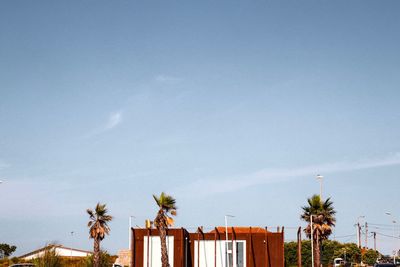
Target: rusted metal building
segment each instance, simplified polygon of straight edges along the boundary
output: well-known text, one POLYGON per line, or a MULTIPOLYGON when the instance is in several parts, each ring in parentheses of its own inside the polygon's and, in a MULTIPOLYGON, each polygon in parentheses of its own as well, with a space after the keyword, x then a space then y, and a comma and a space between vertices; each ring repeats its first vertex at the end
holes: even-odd
MULTIPOLYGON (((271 232, 264 228, 256 227, 229 227, 227 233, 224 227, 216 227, 212 231, 204 232, 199 227, 195 233, 190 233, 184 228, 168 230, 167 243, 170 266, 177 267, 284 267, 284 231, 278 228, 277 232, 271 232)), ((161 267, 161 244, 158 231, 155 229, 148 229, 132 228, 131 231, 132 248, 131 267, 161 267)))

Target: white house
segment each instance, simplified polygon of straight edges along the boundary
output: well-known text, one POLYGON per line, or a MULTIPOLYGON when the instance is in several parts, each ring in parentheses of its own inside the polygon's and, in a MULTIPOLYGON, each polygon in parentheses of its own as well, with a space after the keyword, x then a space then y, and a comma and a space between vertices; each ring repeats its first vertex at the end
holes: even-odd
POLYGON ((56 255, 63 257, 75 257, 73 258, 80 257, 85 257, 90 255, 93 254, 91 251, 87 251, 78 249, 65 247, 61 245, 51 245, 44 247, 26 254, 19 257, 21 259, 26 260, 30 260, 41 257, 46 253, 44 252, 51 250, 51 251, 55 251, 56 255))

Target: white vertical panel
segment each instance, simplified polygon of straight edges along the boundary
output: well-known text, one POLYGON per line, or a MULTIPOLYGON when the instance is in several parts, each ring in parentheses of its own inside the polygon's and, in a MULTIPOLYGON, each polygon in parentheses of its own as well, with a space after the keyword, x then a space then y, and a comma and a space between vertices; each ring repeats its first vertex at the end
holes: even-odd
MULTIPOLYGON (((213 240, 201 240, 200 241, 195 240, 194 245, 194 267, 214 267, 214 266, 221 267, 226 267, 226 257, 225 259, 226 251, 226 240, 218 240, 216 243, 216 265, 214 265, 215 241, 213 240), (197 249, 200 242, 200 250, 197 249), (200 259, 200 264, 198 265, 198 259, 200 259)), ((230 265, 235 266, 237 265, 236 252, 236 247, 238 243, 243 244, 243 266, 246 267, 246 240, 234 240, 233 252, 234 252, 233 258, 233 262, 230 262, 230 265)))
MULTIPOLYGON (((198 250, 199 241, 195 241, 194 248, 194 257, 195 261, 193 266, 198 267, 198 257, 200 260, 200 267, 215 267, 214 263, 215 259, 214 255, 215 253, 215 241, 211 240, 200 240, 200 250, 198 250)), ((216 244, 216 262, 217 262, 216 266, 219 267, 224 267, 224 255, 225 251, 224 246, 224 241, 217 241, 216 244)))
MULTIPOLYGON (((147 263, 149 262, 149 267, 162 267, 161 258, 161 241, 159 236, 150 236, 149 239, 149 254, 148 256, 147 249, 148 237, 144 235, 144 258, 143 263, 144 263, 143 267, 147 267, 147 263)), ((174 237, 172 236, 167 236, 167 247, 169 262, 170 266, 174 266, 174 237)))

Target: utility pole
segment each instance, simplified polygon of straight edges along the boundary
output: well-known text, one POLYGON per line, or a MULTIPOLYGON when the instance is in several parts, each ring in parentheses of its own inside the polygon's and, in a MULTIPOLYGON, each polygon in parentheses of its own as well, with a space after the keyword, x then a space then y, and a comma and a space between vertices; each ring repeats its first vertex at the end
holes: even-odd
POLYGON ((376 232, 370 232, 373 234, 374 244, 374 249, 376 252, 376 232))
POLYGON ((297 237, 297 263, 298 267, 302 267, 302 246, 301 227, 298 228, 297 237))
POLYGON ((364 217, 366 216, 362 215, 357 218, 357 222, 356 227, 357 227, 356 231, 357 237, 357 244, 360 249, 361 247, 361 234, 360 219, 362 218, 366 218, 364 217))
POLYGON ((367 250, 368 246, 368 224, 369 223, 365 222, 365 247, 367 250))

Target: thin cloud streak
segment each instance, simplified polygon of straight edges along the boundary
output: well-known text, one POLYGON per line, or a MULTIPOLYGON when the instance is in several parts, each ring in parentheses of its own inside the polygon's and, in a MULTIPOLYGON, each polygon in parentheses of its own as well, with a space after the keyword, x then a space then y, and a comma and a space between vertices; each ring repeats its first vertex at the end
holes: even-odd
POLYGON ((193 196, 193 192, 197 192, 195 195, 205 196, 220 193, 224 193, 236 191, 252 186, 267 184, 285 181, 300 177, 316 175, 318 173, 324 173, 322 174, 368 169, 389 166, 400 165, 400 153, 396 153, 386 157, 346 162, 339 162, 316 165, 312 165, 291 169, 276 169, 278 170, 265 169, 241 176, 228 179, 218 180, 212 179, 198 180, 191 184, 176 189, 175 194, 183 196, 193 196))
POLYGON ((123 115, 122 111, 115 111, 117 112, 112 112, 108 117, 106 123, 101 127, 90 132, 83 136, 83 138, 89 138, 103 133, 107 131, 111 130, 115 128, 122 123, 123 119, 123 115))
POLYGON ((112 112, 109 117, 106 125, 104 129, 105 130, 109 130, 114 128, 119 125, 122 121, 122 112, 112 112))
POLYGON ((177 77, 172 76, 163 74, 159 74, 161 75, 157 75, 155 78, 156 81, 162 83, 174 83, 182 81, 182 79, 177 77))

